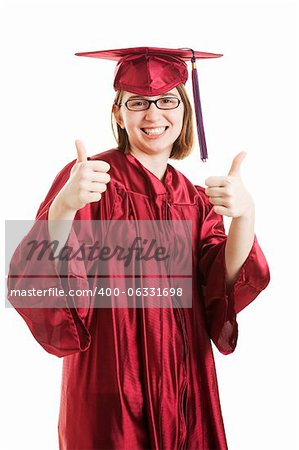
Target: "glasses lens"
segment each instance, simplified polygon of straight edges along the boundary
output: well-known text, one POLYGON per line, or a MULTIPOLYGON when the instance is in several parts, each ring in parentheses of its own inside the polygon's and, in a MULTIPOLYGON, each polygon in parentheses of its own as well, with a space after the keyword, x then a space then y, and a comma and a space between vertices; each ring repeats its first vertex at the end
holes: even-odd
POLYGON ((179 103, 180 102, 178 98, 172 97, 163 97, 165 98, 160 98, 157 103, 158 108, 163 109, 173 109, 177 107, 178 107, 179 103))
POLYGON ((129 110, 138 111, 146 110, 148 108, 149 104, 149 103, 147 100, 143 99, 131 99, 133 100, 128 100, 126 103, 126 105, 129 110))

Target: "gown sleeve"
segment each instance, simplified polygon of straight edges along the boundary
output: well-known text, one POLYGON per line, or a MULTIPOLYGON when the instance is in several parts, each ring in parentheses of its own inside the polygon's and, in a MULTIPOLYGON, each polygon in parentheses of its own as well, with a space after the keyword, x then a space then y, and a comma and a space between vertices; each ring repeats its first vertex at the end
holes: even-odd
POLYGON ((208 332, 210 337, 219 351, 223 354, 230 354, 235 350, 238 336, 238 327, 236 315, 254 300, 270 281, 270 273, 266 259, 259 245, 256 235, 251 249, 238 274, 237 278, 228 292, 226 282, 225 249, 227 237, 224 227, 223 217, 214 212, 213 207, 201 186, 195 186, 200 195, 200 201, 203 212, 203 217, 199 247, 198 274, 203 293, 208 332))
MULTIPOLYGON (((86 298, 66 295, 55 295, 35 297, 25 295, 21 297, 15 294, 14 289, 27 293, 34 288, 47 292, 50 288, 66 293, 71 289, 78 290, 90 290, 85 263, 78 258, 69 260, 64 266, 63 277, 61 270, 57 271, 56 264, 50 256, 51 252, 48 248, 43 256, 42 263, 38 260, 37 255, 28 259, 28 243, 34 240, 39 243, 44 241, 51 242, 47 222, 49 209, 54 199, 69 178, 70 172, 75 160, 64 168, 56 177, 45 199, 40 206, 36 216, 36 220, 31 229, 18 246, 14 253, 10 262, 8 278, 8 299, 27 324, 34 337, 43 348, 48 352, 59 357, 63 357, 78 352, 85 351, 90 347, 91 337, 87 323, 89 308, 85 306, 90 304, 90 297, 89 293, 84 294, 86 298)), ((107 186, 107 190, 103 193, 100 202, 89 204, 76 212, 75 220, 88 220, 94 217, 97 210, 96 219, 110 219, 115 196, 111 181, 107 186)), ((66 244, 72 248, 76 248, 80 245, 78 237, 72 228, 66 244)))

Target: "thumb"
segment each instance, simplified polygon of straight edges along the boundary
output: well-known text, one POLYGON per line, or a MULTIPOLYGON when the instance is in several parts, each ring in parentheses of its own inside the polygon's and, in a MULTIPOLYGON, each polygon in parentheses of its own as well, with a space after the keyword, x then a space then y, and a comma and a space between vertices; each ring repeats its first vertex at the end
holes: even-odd
POLYGON ((80 140, 76 140, 75 142, 77 153, 77 162, 83 162, 87 161, 87 157, 86 150, 83 144, 80 140))
POLYGON ((230 176, 234 176, 239 174, 242 161, 243 161, 247 154, 245 151, 238 153, 234 158, 229 171, 228 174, 230 176))

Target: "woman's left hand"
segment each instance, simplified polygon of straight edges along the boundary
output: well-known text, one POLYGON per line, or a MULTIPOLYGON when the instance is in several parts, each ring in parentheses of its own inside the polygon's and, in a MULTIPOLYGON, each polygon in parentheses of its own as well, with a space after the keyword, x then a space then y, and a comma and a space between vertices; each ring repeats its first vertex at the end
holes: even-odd
POLYGON ((205 180, 205 184, 208 186, 205 190, 206 195, 208 196, 210 201, 214 206, 214 211, 218 214, 234 218, 241 217, 250 217, 254 212, 254 202, 251 196, 246 190, 240 175, 240 167, 242 162, 246 156, 246 152, 240 152, 233 160, 231 167, 227 176, 215 176, 209 177, 205 180))

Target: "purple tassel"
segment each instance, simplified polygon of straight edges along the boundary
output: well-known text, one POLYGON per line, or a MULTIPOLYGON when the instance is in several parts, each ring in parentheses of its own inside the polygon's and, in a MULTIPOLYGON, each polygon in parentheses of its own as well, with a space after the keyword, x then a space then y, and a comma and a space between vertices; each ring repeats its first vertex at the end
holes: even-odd
POLYGON ((193 55, 191 60, 192 62, 192 81, 194 101, 197 129, 199 143, 200 149, 201 159, 204 163, 207 160, 208 156, 205 136, 203 122, 202 112, 200 98, 199 86, 198 77, 198 73, 196 67, 196 60, 195 55, 192 49, 193 55))

